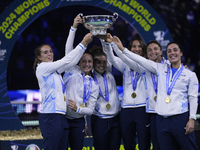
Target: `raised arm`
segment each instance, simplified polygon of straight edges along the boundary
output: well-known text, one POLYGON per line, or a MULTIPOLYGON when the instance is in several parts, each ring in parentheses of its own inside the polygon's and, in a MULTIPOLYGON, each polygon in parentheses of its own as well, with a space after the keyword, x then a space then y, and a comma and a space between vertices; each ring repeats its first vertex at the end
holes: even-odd
POLYGON ((119 41, 117 42, 116 42, 118 45, 115 44, 115 42, 112 42, 112 44, 111 44, 113 49, 114 49, 115 52, 125 64, 127 64, 130 68, 139 73, 142 73, 142 71, 139 66, 136 62, 132 60, 122 53, 122 51, 117 47, 121 47, 119 48, 124 49, 123 45, 118 37, 115 36, 116 39, 115 40, 119 41))
POLYGON ((146 69, 155 74, 157 74, 157 63, 154 62, 143 57, 138 55, 131 52, 127 49, 122 46, 119 45, 119 41, 118 40, 119 38, 115 36, 113 36, 113 39, 116 45, 118 46, 119 50, 121 50, 124 55, 125 55, 129 58, 137 63, 146 69))
POLYGON ((79 45, 78 43, 78 46, 75 46, 77 47, 65 56, 66 57, 70 60, 67 60, 62 60, 63 63, 65 63, 65 65, 64 65, 61 67, 60 67, 57 69, 58 73, 61 73, 65 71, 69 68, 76 65, 79 61, 86 49, 89 43, 92 42, 93 38, 93 35, 90 33, 88 33, 88 35, 87 33, 79 45), (82 50, 77 50, 77 49, 81 49, 82 50), (66 61, 69 63, 66 64, 66 61))
MULTIPOLYGON (((108 52, 106 45, 105 44, 105 40, 101 39, 100 39, 102 46, 103 52, 106 54, 107 58, 108 58, 108 55, 107 52, 108 54, 107 50, 108 52)), ((110 72, 112 72, 112 63, 108 60, 110 59, 107 59, 107 70, 110 72)))
POLYGON ((119 58, 114 55, 112 48, 110 43, 114 41, 113 40, 111 34, 107 33, 107 34, 104 38, 105 42, 101 43, 103 44, 104 51, 107 55, 107 58, 110 63, 117 69, 121 72, 123 73, 125 66, 124 62, 119 58))
POLYGON ((82 23, 82 19, 81 19, 80 15, 77 15, 74 19, 74 21, 72 27, 70 29, 69 33, 65 46, 65 55, 66 55, 71 51, 73 50, 73 47, 75 35, 77 28, 80 23, 82 23))
POLYGON ((47 76, 57 71, 58 73, 62 73, 62 68, 67 68, 72 66, 75 65, 75 60, 79 60, 83 54, 86 48, 81 44, 80 44, 74 49, 75 50, 71 52, 67 55, 61 59, 53 62, 43 62, 40 64, 39 65, 36 70, 36 75, 38 71, 38 73, 42 73, 43 76, 47 76))

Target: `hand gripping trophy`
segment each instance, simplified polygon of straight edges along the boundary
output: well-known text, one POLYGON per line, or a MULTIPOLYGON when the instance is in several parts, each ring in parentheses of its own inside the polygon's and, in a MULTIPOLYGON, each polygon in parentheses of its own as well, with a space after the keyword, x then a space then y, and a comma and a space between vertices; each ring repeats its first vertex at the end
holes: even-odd
POLYGON ((116 19, 118 18, 118 14, 117 13, 113 13, 113 16, 109 15, 93 15, 83 16, 83 14, 82 13, 78 14, 83 18, 83 24, 85 27, 85 28, 89 29, 92 34, 96 36, 97 35, 106 35, 107 33, 107 29, 111 27, 114 22, 115 24, 116 19))

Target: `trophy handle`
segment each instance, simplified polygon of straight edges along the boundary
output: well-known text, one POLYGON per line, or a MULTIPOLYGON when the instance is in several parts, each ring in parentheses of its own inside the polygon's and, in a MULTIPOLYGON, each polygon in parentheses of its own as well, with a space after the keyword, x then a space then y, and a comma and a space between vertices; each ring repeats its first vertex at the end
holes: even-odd
POLYGON ((84 25, 85 21, 85 20, 83 16, 83 13, 79 13, 78 15, 80 16, 83 22, 84 25))
POLYGON ((118 13, 114 12, 116 13, 113 13, 113 22, 115 22, 118 17, 118 13))
POLYGON ((83 17, 83 13, 79 13, 78 15, 82 18, 83 17))

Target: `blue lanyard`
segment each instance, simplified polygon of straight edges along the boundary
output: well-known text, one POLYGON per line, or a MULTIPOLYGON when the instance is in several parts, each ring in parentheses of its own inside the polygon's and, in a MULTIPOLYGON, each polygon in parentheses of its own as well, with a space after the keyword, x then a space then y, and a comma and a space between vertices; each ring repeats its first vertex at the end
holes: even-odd
POLYGON ((88 100, 91 93, 92 87, 92 78, 90 78, 90 81, 88 93, 86 94, 87 89, 87 85, 86 80, 84 75, 82 74, 83 79, 84 89, 83 101, 84 103, 88 101, 86 100, 88 100))
POLYGON ((155 93, 157 94, 158 81, 158 77, 156 82, 155 80, 155 76, 151 71, 151 76, 154 88, 155 93))
MULTIPOLYGON (((109 101, 109 97, 108 86, 107 81, 106 74, 105 71, 103 75, 105 90, 105 97, 104 97, 100 87, 99 85, 99 94, 108 102, 109 101)), ((93 73, 94 79, 97 84, 98 84, 98 81, 94 72, 93 73)))
POLYGON ((167 73, 166 78, 166 85, 167 95, 170 95, 175 84, 178 78, 182 72, 184 68, 184 67, 182 64, 181 67, 175 75, 175 76, 170 86, 169 87, 170 73, 170 66, 168 65, 167 73))
MULTIPOLYGON (((155 93, 157 94, 158 80, 158 78, 156 82, 155 80, 155 76, 151 71, 151 76, 154 88, 155 93)), ((164 62, 162 58, 161 60, 161 64, 165 63, 164 62)))
POLYGON ((130 70, 131 80, 133 90, 135 91, 136 87, 137 87, 137 83, 139 74, 137 71, 135 74, 135 78, 133 80, 133 72, 135 71, 130 70))

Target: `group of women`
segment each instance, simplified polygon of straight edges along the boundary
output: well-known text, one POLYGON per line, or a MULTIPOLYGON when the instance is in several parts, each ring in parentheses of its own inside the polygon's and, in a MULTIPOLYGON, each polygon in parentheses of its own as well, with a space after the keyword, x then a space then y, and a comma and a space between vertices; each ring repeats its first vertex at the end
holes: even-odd
POLYGON ((119 150, 122 138, 125 150, 135 150, 137 137, 140 150, 149 150, 151 146, 149 141, 152 141, 154 150, 197 149, 195 142, 194 131, 194 122, 197 109, 198 81, 196 75, 181 64, 182 51, 177 43, 169 43, 167 47, 167 53, 168 61, 162 55, 162 49, 160 45, 157 41, 150 41, 146 46, 143 40, 137 37, 133 38, 128 49, 124 48, 119 38, 110 34, 103 36, 98 36, 102 42, 102 47, 93 46, 88 52, 85 52, 88 44, 92 42, 93 37, 91 33, 87 33, 79 45, 74 49, 73 45, 76 31, 79 23, 82 23, 82 19, 78 14, 70 30, 65 47, 65 56, 61 59, 57 61, 53 61, 53 52, 50 46, 46 44, 39 46, 35 51, 36 59, 35 57, 34 67, 42 96, 42 106, 39 118, 40 127, 43 138, 44 150, 67 149, 69 140, 69 144, 72 150, 82 150, 85 131, 85 115, 91 116, 91 128, 95 150, 119 150), (123 73, 123 89, 124 93, 121 103, 119 99, 115 80, 112 74, 112 65, 123 73), (60 74, 65 72, 63 78, 60 74), (114 55, 113 49, 117 55, 114 55))

